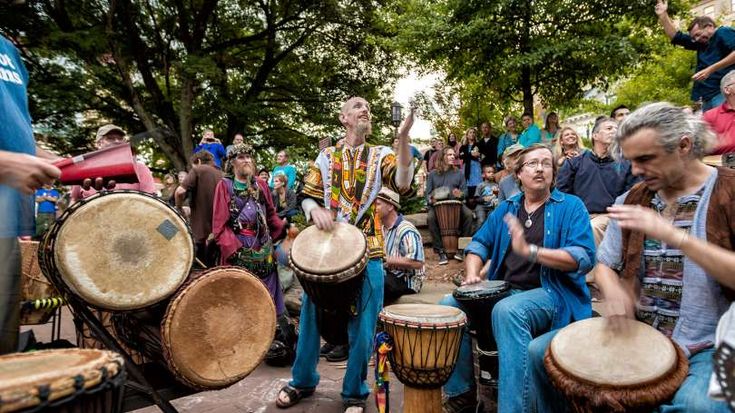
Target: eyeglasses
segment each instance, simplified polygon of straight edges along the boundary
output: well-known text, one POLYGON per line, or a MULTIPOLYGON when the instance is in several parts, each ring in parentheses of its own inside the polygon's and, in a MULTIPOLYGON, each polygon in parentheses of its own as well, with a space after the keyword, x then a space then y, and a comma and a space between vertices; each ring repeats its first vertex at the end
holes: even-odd
POLYGON ((523 162, 522 166, 527 168, 533 170, 537 169, 540 164, 544 169, 552 169, 553 165, 551 161, 547 161, 531 160, 533 161, 523 162))

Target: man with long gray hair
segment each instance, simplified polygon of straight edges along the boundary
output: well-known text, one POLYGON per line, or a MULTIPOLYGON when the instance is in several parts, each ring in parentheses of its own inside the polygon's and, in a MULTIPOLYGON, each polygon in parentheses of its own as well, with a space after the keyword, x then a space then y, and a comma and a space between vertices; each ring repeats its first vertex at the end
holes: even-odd
POLYGON ((725 97, 725 102, 718 106, 706 112, 702 117, 709 125, 717 135, 717 144, 709 154, 721 154, 735 152, 735 71, 731 71, 722 78, 720 85, 721 94, 725 97))
MULTIPOLYGON (((680 248, 689 236, 703 239, 732 251, 735 237, 735 206, 735 171, 707 166, 701 160, 713 139, 712 134, 700 119, 668 103, 653 103, 636 110, 621 124, 614 142, 615 152, 630 160, 633 174, 642 177, 642 181, 616 200, 616 204, 608 209, 616 219, 611 219, 597 254, 596 281, 602 293, 611 328, 620 331, 623 318, 637 319, 651 325, 674 341, 689 358, 689 373, 672 399, 665 404, 665 411, 688 411, 727 412, 727 404, 707 398, 708 381, 713 369, 713 346, 718 319, 728 309, 730 288, 735 287, 735 279, 707 272, 684 256, 680 248), (640 215, 648 208, 652 209, 677 227, 683 229, 681 238, 674 243, 665 243, 646 236, 641 232, 620 228, 627 215, 640 215)), ((543 362, 544 352, 556 332, 550 332, 537 341, 537 346, 529 348, 534 385, 537 390, 539 411, 560 411, 563 400, 548 382, 543 362)))

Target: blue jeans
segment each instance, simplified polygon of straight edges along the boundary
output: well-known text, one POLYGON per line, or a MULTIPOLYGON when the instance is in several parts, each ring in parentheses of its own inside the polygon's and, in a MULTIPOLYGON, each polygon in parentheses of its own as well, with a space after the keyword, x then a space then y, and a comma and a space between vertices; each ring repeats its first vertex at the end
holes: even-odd
MULTIPOLYGON (((341 396, 345 401, 356 400, 366 400, 370 393, 366 383, 368 363, 373 349, 373 341, 378 315, 382 308, 383 300, 384 278, 382 260, 378 259, 369 259, 363 281, 361 294, 357 301, 358 315, 350 318, 348 326, 349 356, 343 382, 341 396)), ((319 382, 320 378, 316 367, 319 360, 320 336, 317 328, 315 306, 309 297, 304 293, 302 302, 296 358, 292 370, 292 379, 288 384, 299 389, 314 389, 319 382)))
MULTIPOLYGON (((497 303, 492 312, 492 327, 499 354, 499 380, 498 413, 530 411, 530 382, 527 349, 533 338, 542 334, 550 328, 555 312, 555 305, 549 293, 542 288, 527 291, 513 290, 513 294, 497 303)), ((445 394, 450 397, 454 397, 473 389, 475 385, 473 362, 473 355, 470 336, 466 332, 462 339, 458 361, 455 369, 444 387, 445 394)), ((462 308, 450 294, 441 300, 440 304, 462 308)))
POLYGON ((702 107, 702 109, 701 109, 703 113, 710 109, 711 109, 720 105, 726 100, 721 92, 707 100, 703 100, 702 107))
MULTIPOLYGON (((671 400, 660 406, 654 411, 661 413, 690 412, 724 413, 729 411, 726 403, 713 400, 707 396, 710 376, 713 371, 713 357, 714 349, 708 349, 689 357, 689 372, 684 382, 671 400)), ((533 340, 529 348, 529 355, 531 363, 531 377, 533 394, 536 394, 536 411, 540 413, 549 412, 563 412, 568 410, 563 397, 551 384, 547 376, 543 361, 545 351, 554 336, 560 330, 555 330, 533 340)))

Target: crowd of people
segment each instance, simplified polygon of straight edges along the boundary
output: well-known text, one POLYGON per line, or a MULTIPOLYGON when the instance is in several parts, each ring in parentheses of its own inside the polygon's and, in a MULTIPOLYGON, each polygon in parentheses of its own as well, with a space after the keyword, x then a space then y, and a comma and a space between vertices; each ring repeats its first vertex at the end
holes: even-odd
MULTIPOLYGON (((557 112, 548 112, 540 129, 530 112, 519 117, 506 116, 501 136, 494 136, 489 121, 467 129, 460 141, 452 132, 444 140, 434 139, 423 155, 410 144, 409 133, 416 115, 412 109, 390 147, 365 143, 372 130, 371 104, 361 97, 348 98, 337 113, 345 135, 337 144, 320 150, 301 180, 285 149, 277 152, 275 169, 257 169, 253 147, 238 133, 226 148, 210 129, 205 131, 192 156, 185 176, 166 175, 157 189, 151 171, 141 162, 134 164, 139 183, 114 185, 93 176, 69 190, 70 203, 82 201, 103 190, 126 189, 154 194, 184 214, 190 222, 198 259, 203 266, 232 265, 247 269, 263 281, 275 305, 280 333, 270 350, 291 350, 292 378, 278 392, 275 405, 285 409, 314 394, 320 378, 316 368, 320 357, 347 360, 341 393, 346 413, 363 413, 368 396, 367 373, 379 311, 405 294, 419 294, 425 277, 424 241, 416 228, 399 211, 419 168, 427 171, 424 193, 432 247, 441 265, 449 262, 437 216, 444 201, 459 201, 459 235, 473 238, 467 247, 451 258, 464 262, 464 286, 488 279, 507 281, 513 292, 494 306, 490 325, 499 353, 498 412, 566 411, 569 403, 551 381, 544 365, 545 353, 556 334, 568 324, 593 317, 590 285, 598 287, 611 331, 620 332, 621 319, 638 319, 672 339, 687 357, 690 372, 674 396, 659 407, 660 411, 728 411, 728 404, 708 396, 716 344, 715 329, 732 301, 735 230, 734 171, 704 164, 704 155, 729 153, 735 149, 735 30, 703 17, 695 18, 686 33, 678 31, 667 13, 667 2, 659 0, 654 11, 671 42, 698 52, 692 99, 701 106, 694 110, 660 102, 632 109, 622 105, 595 120, 588 148, 575 129, 563 124, 557 112), (298 337, 283 333, 292 329, 274 256, 299 214, 320 230, 331 231, 338 221, 356 226, 366 236, 369 260, 347 327, 349 340, 346 346, 321 345, 316 305, 307 293, 301 301, 298 337)), ((20 277, 18 237, 42 234, 57 217, 61 193, 52 186, 61 173, 50 161, 59 158, 38 147, 33 139, 26 92, 27 76, 17 50, 4 38, 0 38, 0 53, 15 69, 22 84, 0 82, 0 139, 0 201, 9 216, 0 222, 0 354, 16 352, 18 337, 18 285, 20 277), (32 224, 34 192, 36 228, 32 224)), ((478 402, 470 335, 464 332, 456 366, 444 388, 444 412, 475 412, 478 402)), ((126 131, 110 123, 99 128, 94 139, 98 149, 126 143, 126 131)), ((440 304, 463 307, 449 295, 440 304)))

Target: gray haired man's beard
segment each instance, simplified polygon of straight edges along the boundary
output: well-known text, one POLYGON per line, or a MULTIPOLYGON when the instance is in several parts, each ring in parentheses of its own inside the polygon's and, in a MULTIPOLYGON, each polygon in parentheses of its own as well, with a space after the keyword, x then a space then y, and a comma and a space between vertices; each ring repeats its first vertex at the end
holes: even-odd
POLYGON ((371 134, 372 129, 371 124, 369 121, 361 121, 357 123, 356 128, 356 134, 361 137, 364 138, 371 134))

